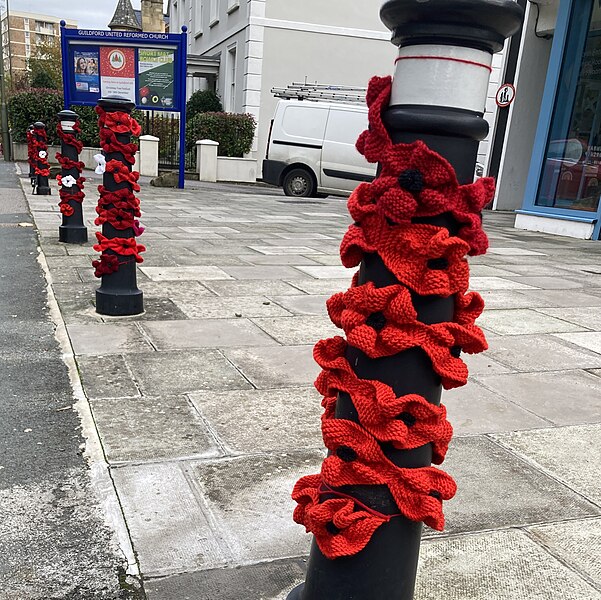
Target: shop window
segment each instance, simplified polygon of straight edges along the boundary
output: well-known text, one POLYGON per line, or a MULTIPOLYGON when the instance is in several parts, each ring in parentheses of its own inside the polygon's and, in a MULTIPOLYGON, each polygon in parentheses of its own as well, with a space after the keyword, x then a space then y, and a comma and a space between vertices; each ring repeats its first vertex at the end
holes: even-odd
POLYGON ((562 70, 557 104, 553 116, 541 180, 536 201, 537 206, 593 212, 597 212, 601 195, 601 6, 595 1, 591 14, 584 45, 573 40, 573 51, 571 56, 567 54, 562 70))

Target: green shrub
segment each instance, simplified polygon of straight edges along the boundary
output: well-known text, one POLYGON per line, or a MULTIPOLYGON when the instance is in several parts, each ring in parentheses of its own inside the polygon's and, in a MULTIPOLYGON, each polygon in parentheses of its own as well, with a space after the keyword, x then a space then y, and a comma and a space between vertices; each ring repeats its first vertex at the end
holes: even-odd
POLYGON ((186 132, 186 147, 189 151, 194 148, 197 140, 209 139, 220 143, 217 155, 227 157, 241 157, 251 149, 256 127, 254 115, 213 112, 198 114, 187 123, 186 132))
POLYGON ((222 112, 223 108, 218 95, 214 91, 208 90, 201 90, 192 94, 186 105, 187 117, 190 121, 198 114, 208 112, 222 112))
POLYGON ((12 140, 19 142, 26 142, 26 132, 29 125, 41 120, 48 128, 48 138, 50 143, 57 141, 56 128, 58 120, 56 114, 64 109, 62 93, 56 90, 46 89, 31 89, 33 90, 18 93, 9 98, 8 102, 9 122, 12 133, 12 140))

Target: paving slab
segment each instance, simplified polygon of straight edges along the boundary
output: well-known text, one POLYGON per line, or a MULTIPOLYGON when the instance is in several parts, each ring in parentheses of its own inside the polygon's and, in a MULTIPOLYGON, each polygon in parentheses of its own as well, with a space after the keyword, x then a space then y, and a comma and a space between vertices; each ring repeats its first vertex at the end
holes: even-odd
POLYGON ((291 255, 322 254, 322 252, 312 247, 300 245, 298 246, 257 246, 253 245, 248 247, 255 251, 265 255, 291 255))
POLYGON ((198 392, 188 395, 230 454, 282 451, 290 451, 296 449, 323 448, 320 419, 322 414, 321 397, 312 386, 301 388, 285 388, 274 390, 241 390, 233 392, 198 392))
POLYGON ((540 333, 556 333, 582 331, 582 327, 573 323, 528 309, 501 309, 497 310, 486 310, 478 320, 478 325, 501 335, 522 335, 540 333))
MULTIPOLYGON (((488 374, 507 373, 512 371, 512 369, 507 367, 496 360, 492 358, 490 350, 486 352, 474 355, 466 354, 462 355, 462 359, 465 363, 467 365, 470 377, 488 374)), ((491 346, 496 343, 497 338, 491 339, 489 335, 488 341, 491 346)))
POLYGON ((548 421, 535 415, 531 412, 503 398, 500 394, 492 392, 473 379, 466 386, 443 392, 443 401, 448 411, 448 417, 453 427, 455 435, 460 436, 505 431, 514 431, 522 429, 531 429, 550 426, 548 421))
POLYGON ((132 461, 151 461, 184 457, 201 457, 212 458, 220 454, 216 441, 207 429, 200 416, 185 396, 172 396, 156 397, 144 396, 144 397, 121 399, 99 399, 92 402, 92 409, 97 427, 102 438, 106 455, 109 463, 132 461))
POLYGON ((536 303, 533 307, 566 307, 570 308, 575 307, 597 307, 601 306, 601 295, 596 295, 597 288, 591 289, 570 291, 570 293, 560 290, 541 290, 533 292, 529 291, 520 292, 526 297, 530 298, 536 303))
POLYGON ((485 376, 479 376, 478 380, 486 387, 515 404, 557 425, 565 425, 601 422, 601 379, 585 371, 575 370, 541 373, 528 373, 485 376))
POLYGON ((601 332, 583 332, 579 333, 556 334, 556 336, 571 343, 596 353, 601 354, 601 332))
POLYGON ((288 559, 254 565, 187 573, 167 578, 148 581, 145 585, 145 591, 149 600, 239 600, 243 599, 264 600, 283 600, 291 590, 304 580, 306 565, 306 559, 288 559))
POLYGON ((297 289, 312 295, 328 295, 328 297, 336 293, 347 290, 351 286, 352 273, 349 272, 348 280, 337 278, 339 279, 309 280, 298 280, 293 283, 297 289))
MULTIPOLYGON (((526 335, 522 336, 502 336, 491 341, 488 353, 491 357, 509 366, 516 371, 530 372, 537 371, 549 371, 596 368, 601 367, 601 356, 585 350, 580 350, 573 346, 564 343, 557 337, 550 335, 526 335)), ((580 334, 565 334, 569 335, 582 335, 580 334)))
POLYGON ((218 296, 227 297, 259 296, 288 295, 295 295, 299 294, 299 288, 283 281, 255 280, 248 280, 246 281, 214 281, 206 282, 206 287, 218 296))
POLYGON ((325 316, 301 316, 266 318, 256 318, 251 320, 281 344, 289 346, 301 345, 315 343, 321 339, 336 336, 342 334, 341 330, 334 325, 326 314, 325 316))
POLYGON ((218 390, 247 389, 251 386, 243 375, 217 350, 188 350, 184 353, 179 351, 132 354, 127 355, 126 362, 133 374, 135 380, 145 395, 161 395, 178 394, 201 390, 218 390))
POLYGON ((538 276, 531 277, 529 276, 521 276, 511 278, 515 281, 518 281, 522 284, 530 285, 537 288, 550 290, 557 289, 561 289, 566 290, 582 288, 583 287, 583 283, 555 276, 550 277, 538 276))
POLYGON ((224 460, 217 463, 204 462, 187 471, 201 492, 203 499, 220 535, 229 547, 236 564, 242 564, 304 555, 308 553, 311 536, 305 533, 304 528, 295 524, 291 517, 295 505, 290 495, 297 480, 304 475, 318 472, 325 454, 321 452, 299 452, 273 456, 253 456, 224 460))
POLYGON ((601 331, 601 310, 599 307, 591 306, 589 307, 580 307, 556 309, 550 308, 540 308, 536 311, 561 319, 580 326, 583 328, 601 331))
MULTIPOLYGON (((250 266, 236 267, 224 266, 223 270, 236 280, 292 280, 307 277, 299 268, 288 266, 250 266)), ((320 267, 311 267, 315 269, 320 267)), ((312 268, 310 267, 302 267, 305 268, 312 268)))
POLYGON ((471 277, 470 282, 471 288, 477 291, 486 290, 524 290, 535 289, 534 286, 521 283, 507 278, 497 277, 471 277))
POLYGON ((326 303, 330 296, 328 295, 299 295, 297 296, 279 296, 273 297, 273 300, 290 312, 297 314, 312 315, 327 315, 326 303))
POLYGON ((257 255, 251 256, 243 255, 239 257, 244 261, 242 264, 257 266, 264 266, 268 267, 273 266, 283 266, 306 265, 316 265, 321 264, 312 258, 308 258, 307 256, 293 255, 257 255))
POLYGON ((493 246, 487 251, 493 254, 505 256, 545 256, 544 253, 534 251, 523 248, 513 247, 497 247, 493 246))
POLYGON ((100 355, 98 356, 78 356, 76 360, 85 393, 88 398, 110 398, 133 397, 140 395, 140 391, 134 381, 122 355, 100 355))
POLYGON ((351 280, 356 270, 357 269, 348 269, 342 266, 305 266, 299 265, 297 269, 317 279, 346 279, 351 280))
MULTIPOLYGON (((452 442, 443 468, 455 478, 459 490, 453 500, 445 503, 446 530, 447 534, 512 527, 591 516, 601 514, 601 509, 585 500, 578 494, 487 438, 483 436, 457 437, 452 442)), ((440 535, 426 528, 426 535, 440 535)))
POLYGON ((234 347, 272 345, 276 344, 273 338, 268 335, 248 319, 213 319, 174 321, 163 320, 159 322, 145 322, 142 326, 159 350, 171 350, 176 349, 234 347))
POLYGON ((420 600, 538 600, 548 600, 560 597, 564 600, 601 600, 601 593, 529 538, 522 532, 512 530, 457 537, 434 542, 430 541, 422 545, 415 597, 420 600))
POLYGON ((313 345, 305 346, 269 347, 242 349, 229 349, 223 350, 226 356, 249 381, 258 389, 284 388, 292 386, 308 386, 314 382, 320 370, 312 356, 313 345))
POLYGON ((507 434, 495 434, 495 439, 542 470, 597 504, 601 504, 601 482, 598 469, 601 444, 601 424, 590 424, 507 434))
POLYGON ((179 267, 142 267, 139 269, 153 281, 199 280, 200 281, 223 280, 234 279, 223 270, 215 266, 183 266, 179 267))
POLYGON ((569 566, 589 578, 593 583, 601 581, 601 545, 599 541, 601 537, 601 519, 594 518, 583 520, 578 520, 534 527, 527 529, 533 538, 541 543, 569 566))
POLYGON ((213 535, 211 527, 184 473, 180 463, 161 463, 113 468, 112 473, 142 573, 146 576, 159 576, 203 568, 213 568, 225 565, 230 557, 228 549, 213 535))
POLYGON ((551 306, 551 304, 541 303, 537 298, 526 295, 523 291, 511 290, 480 290, 480 294, 485 302, 485 311, 501 309, 513 309, 536 308, 543 306, 551 306))
POLYGON ((241 317, 247 318, 252 317, 290 316, 291 312, 282 307, 280 302, 276 303, 265 296, 244 296, 233 298, 229 297, 223 298, 199 298, 193 301, 175 301, 181 309, 190 319, 223 319, 241 317))
POLYGON ((135 324, 113 323, 89 323, 85 324, 73 324, 66 326, 75 353, 79 355, 95 355, 144 352, 152 349, 151 345, 147 342, 135 324))

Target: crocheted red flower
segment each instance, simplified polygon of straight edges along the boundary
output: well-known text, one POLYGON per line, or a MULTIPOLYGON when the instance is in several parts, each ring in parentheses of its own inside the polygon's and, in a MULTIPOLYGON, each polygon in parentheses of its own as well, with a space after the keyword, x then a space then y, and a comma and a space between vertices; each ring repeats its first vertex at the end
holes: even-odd
POLYGON ((129 188, 123 188, 112 192, 108 190, 102 185, 97 187, 100 194, 99 205, 98 203, 99 208, 106 209, 115 208, 123 210, 132 210, 135 217, 141 217, 140 206, 140 201, 129 188))
POLYGON ((358 414, 362 427, 381 442, 391 442, 397 449, 414 449, 432 442, 434 464, 441 464, 444 460, 453 431, 446 417, 446 407, 431 404, 421 396, 414 394, 397 397, 391 387, 377 380, 359 379, 345 357, 347 343, 340 337, 319 341, 314 350, 315 361, 323 368, 315 383, 316 388, 324 397, 323 405, 328 418, 334 418, 338 392, 348 393, 358 414))
POLYGON ((139 136, 141 132, 141 128, 135 119, 128 114, 120 111, 112 112, 107 112, 102 108, 97 106, 95 109, 99 117, 99 124, 110 129, 116 133, 123 134, 130 133, 135 136, 139 136))
POLYGON ((111 274, 117 271, 119 267, 118 257, 115 255, 103 253, 100 257, 100 260, 93 260, 92 265, 95 269, 95 276, 100 277, 111 274))
POLYGON ((118 230, 123 230, 134 227, 134 217, 130 211, 114 208, 107 210, 97 207, 96 210, 98 216, 95 220, 95 224, 99 226, 105 223, 108 223, 118 230))
POLYGON ((454 480, 446 473, 434 467, 427 467, 411 469, 397 467, 385 455, 377 441, 372 437, 359 425, 348 420, 329 418, 325 414, 322 420, 322 430, 324 441, 331 454, 323 462, 321 473, 323 481, 328 485, 335 488, 350 485, 387 485, 401 513, 407 518, 414 521, 422 521, 432 528, 439 530, 444 529, 444 518, 442 510, 442 500, 450 500, 455 494, 457 489, 454 480))
POLYGON ((58 205, 59 207, 60 212, 64 215, 68 217, 72 216, 74 213, 74 208, 69 204, 62 199, 61 200, 58 205))
POLYGON ((370 282, 364 285, 350 288, 347 292, 333 296, 327 304, 329 314, 333 323, 344 330, 349 344, 361 350, 371 358, 391 356, 413 347, 419 347, 426 352, 432 361, 434 370, 441 376, 444 387, 448 389, 467 384, 468 368, 460 358, 461 352, 472 354, 486 350, 487 346, 483 331, 472 323, 479 315, 483 306, 482 299, 477 295, 469 295, 469 304, 464 306, 461 301, 455 306, 456 322, 427 325, 418 321, 409 290, 401 286, 389 286, 385 288, 377 288, 370 282))
POLYGON ((140 186, 137 182, 140 176, 139 172, 129 170, 128 167, 119 161, 113 159, 107 162, 106 167, 106 172, 112 173, 116 183, 128 182, 132 187, 133 191, 140 191, 140 186))
POLYGON ((137 144, 131 143, 123 144, 117 138, 117 134, 109 129, 105 128, 100 130, 101 147, 106 154, 113 153, 121 153, 125 161, 133 165, 135 162, 135 154, 138 148, 137 144))
POLYGON ((465 292, 469 284, 469 267, 464 257, 470 248, 468 243, 456 237, 451 237, 446 229, 429 225, 407 225, 391 226, 377 214, 364 217, 360 225, 355 223, 349 227, 341 243, 341 257, 343 265, 349 268, 358 266, 366 253, 378 253, 388 270, 402 283, 421 295, 438 295, 446 297, 458 292, 465 292))
POLYGON ((340 498, 328 499, 320 504, 320 487, 322 483, 319 475, 305 476, 297 482, 292 493, 292 497, 298 504, 294 512, 294 521, 305 526, 307 533, 313 533, 320 549, 325 556, 331 559, 355 555, 365 548, 374 533, 387 519, 356 507, 355 503, 350 499, 340 498))

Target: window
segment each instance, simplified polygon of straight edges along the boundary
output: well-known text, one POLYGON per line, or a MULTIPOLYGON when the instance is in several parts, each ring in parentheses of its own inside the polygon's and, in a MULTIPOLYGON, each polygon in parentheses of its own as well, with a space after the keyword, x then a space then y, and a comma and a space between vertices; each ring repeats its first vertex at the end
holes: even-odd
POLYGON ((203 6, 202 2, 197 1, 192 3, 191 32, 194 36, 196 38, 200 37, 203 33, 203 6))
POLYGON ((24 29, 29 29, 29 18, 24 18, 24 29))
MULTIPOLYGON (((567 52, 560 79, 560 91, 552 121, 536 203, 537 206, 593 212, 597 212, 601 193, 601 6, 596 2, 591 8, 591 13, 579 15, 579 18, 587 19, 586 24, 584 50, 567 52)), ((572 42, 579 36, 574 34, 572 42)))
POLYGON ((226 95, 227 100, 226 103, 226 107, 229 112, 235 112, 236 108, 236 67, 237 49, 235 45, 232 47, 228 48, 227 60, 226 95))
POLYGON ((239 0, 228 0, 227 6, 227 10, 228 14, 230 14, 239 8, 240 5, 239 0))
POLYGON ((219 22, 219 0, 210 0, 210 26, 212 26, 219 22))

